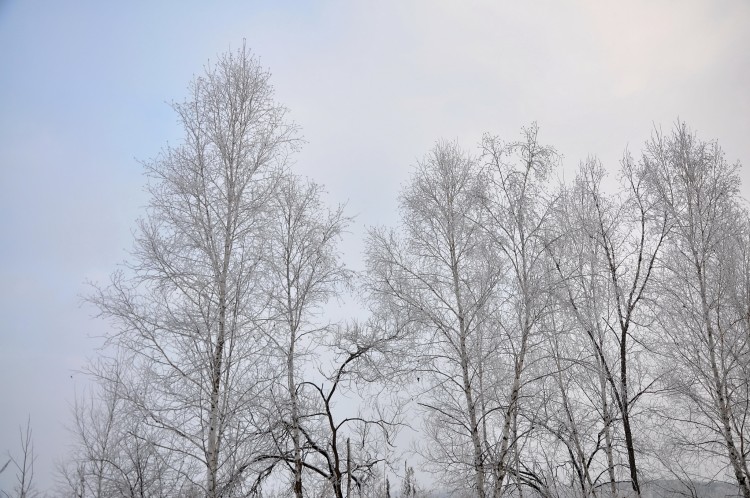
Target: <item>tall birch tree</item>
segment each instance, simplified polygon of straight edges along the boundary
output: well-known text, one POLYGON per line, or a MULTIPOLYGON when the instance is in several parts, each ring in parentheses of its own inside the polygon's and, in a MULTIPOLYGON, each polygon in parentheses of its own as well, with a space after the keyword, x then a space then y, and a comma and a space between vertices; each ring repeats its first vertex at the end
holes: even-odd
POLYGON ((330 327, 318 318, 323 306, 330 299, 336 297, 351 276, 342 263, 336 246, 350 221, 344 216, 342 205, 331 211, 322 206, 321 186, 290 174, 281 179, 269 204, 272 210, 265 250, 267 275, 264 281, 269 299, 270 322, 268 336, 276 352, 281 357, 285 373, 284 394, 279 396, 278 405, 291 439, 291 459, 284 447, 279 458, 291 461, 294 494, 298 498, 303 496, 304 455, 307 451, 301 424, 307 413, 308 404, 300 398, 305 367, 310 368, 310 356, 319 350, 318 343, 330 327))
POLYGON ((91 300, 114 325, 110 343, 131 352, 138 381, 120 390, 149 426, 168 434, 169 450, 183 455, 190 464, 182 475, 208 497, 228 496, 252 486, 255 457, 264 447, 268 427, 260 426, 263 399, 276 372, 259 356, 265 346, 256 321, 266 307, 260 286, 267 203, 275 190, 278 177, 295 145, 297 128, 287 122, 286 109, 275 102, 268 74, 245 47, 221 56, 191 83, 187 100, 173 105, 185 134, 181 144, 167 147, 156 159, 145 164, 150 180, 148 187, 150 198, 146 215, 137 225, 135 247, 125 268, 113 275, 109 286, 97 288, 91 300))
POLYGON ((697 438, 688 444, 701 451, 726 460, 743 496, 750 497, 750 474, 747 463, 750 436, 746 427, 750 400, 750 340, 748 324, 750 309, 748 298, 748 215, 739 195, 739 163, 729 164, 717 142, 703 142, 683 123, 679 123, 671 134, 655 133, 648 147, 646 160, 651 172, 649 179, 674 221, 665 262, 667 271, 661 291, 659 315, 674 363, 672 386, 684 402, 681 420, 697 438))
POLYGON ((487 167, 488 188, 483 205, 485 218, 480 225, 491 240, 493 251, 496 255, 495 265, 508 268, 500 292, 496 294, 495 334, 503 352, 492 360, 508 365, 507 375, 493 388, 499 391, 494 401, 500 409, 492 408, 487 412, 485 424, 491 424, 485 450, 493 481, 492 496, 499 497, 510 479, 514 479, 518 485, 534 482, 524 477, 532 474, 524 465, 520 453, 524 421, 533 426, 533 417, 521 414, 524 386, 540 373, 529 375, 535 365, 541 365, 536 351, 544 341, 544 317, 550 310, 551 303, 548 252, 550 223, 556 198, 549 187, 549 177, 558 160, 557 151, 538 142, 538 127, 533 124, 522 130, 522 140, 503 142, 497 137, 486 135, 482 142, 483 159, 487 167))
POLYGON ((368 237, 367 262, 370 296, 383 308, 398 314, 411 325, 414 345, 412 360, 420 393, 415 398, 426 414, 428 446, 426 457, 441 473, 443 480, 459 489, 469 486, 477 496, 484 498, 488 491, 484 465, 484 446, 481 427, 483 402, 480 375, 481 365, 497 348, 487 337, 488 306, 499 282, 501 270, 489 252, 488 240, 481 226, 485 182, 479 163, 454 143, 439 142, 417 166, 400 199, 401 233, 373 228, 368 237))

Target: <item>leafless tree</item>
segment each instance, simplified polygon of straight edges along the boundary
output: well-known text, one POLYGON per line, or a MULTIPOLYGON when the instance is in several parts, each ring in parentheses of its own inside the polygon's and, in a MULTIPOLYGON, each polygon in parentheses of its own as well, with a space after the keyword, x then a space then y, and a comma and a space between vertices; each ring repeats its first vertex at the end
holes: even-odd
POLYGON ((130 381, 122 377, 127 375, 127 357, 114 360, 102 359, 89 366, 97 381, 90 390, 77 397, 73 409, 73 425, 69 428, 73 438, 73 448, 60 466, 60 493, 65 496, 119 497, 136 498, 170 496, 184 489, 184 480, 179 477, 184 472, 174 471, 184 462, 180 456, 163 450, 165 443, 160 432, 148 427, 143 421, 143 416, 121 392, 130 381))
POLYGON ((417 341, 415 364, 425 380, 419 403, 426 411, 431 446, 427 455, 444 480, 453 479, 455 487, 470 486, 478 496, 501 496, 510 480, 518 486, 538 486, 533 469, 524 463, 523 446, 533 427, 532 417, 521 415, 520 404, 526 390, 529 400, 534 399, 530 384, 542 374, 539 359, 531 353, 542 341, 542 318, 550 304, 546 264, 547 224, 554 199, 547 192, 547 178, 557 158, 553 149, 538 144, 536 126, 524 130, 522 141, 506 143, 487 135, 482 143, 482 163, 462 151, 456 144, 439 143, 417 168, 401 199, 403 236, 376 229, 370 233, 368 259, 372 297, 392 310, 398 309, 410 319, 417 341))
POLYGON ((263 455, 262 460, 272 466, 280 462, 293 467, 299 460, 308 476, 304 488, 305 494, 338 497, 371 496, 380 476, 378 466, 387 464, 387 447, 393 446, 393 439, 401 423, 401 401, 388 390, 376 387, 387 382, 383 377, 391 371, 390 364, 401 349, 397 344, 399 339, 397 329, 383 327, 373 319, 364 324, 353 323, 345 327, 335 329, 326 341, 329 368, 320 366, 320 378, 312 381, 310 372, 299 382, 297 389, 299 398, 305 400, 305 410, 300 412, 298 427, 302 457, 298 460, 293 450, 285 451, 285 433, 277 434, 278 451, 263 455))
POLYGON ((15 475, 16 483, 11 491, 2 491, 3 495, 8 498, 32 498, 40 496, 34 483, 34 470, 36 459, 34 451, 33 433, 29 416, 24 427, 19 428, 20 444, 20 454, 15 454, 9 453, 7 462, 0 467, 0 472, 4 472, 8 469, 15 470, 15 475))
MULTIPOLYGON (((548 424, 546 428, 565 447, 583 496, 595 495, 600 478, 607 475, 610 495, 616 495, 615 448, 616 422, 619 418, 609 379, 617 364, 617 342, 612 330, 616 314, 612 298, 612 281, 606 261, 605 248, 599 241, 600 221, 596 203, 608 202, 601 186, 605 171, 596 159, 592 158, 581 164, 573 185, 564 187, 556 212, 554 243, 549 247, 558 281, 555 291, 560 304, 553 315, 558 333, 550 334, 550 355, 555 382, 552 388, 552 407, 561 406, 557 412, 563 416, 559 423, 548 424), (597 460, 598 452, 603 452, 606 460, 602 466, 597 460)), ((551 416, 552 422, 560 418, 551 416)))
POLYGON ((378 382, 385 383, 384 376, 391 370, 387 367, 401 350, 396 346, 400 331, 385 328, 373 320, 363 325, 355 323, 348 326, 335 335, 329 345, 334 353, 333 367, 319 384, 308 381, 301 384, 301 389, 310 393, 318 410, 306 414, 302 430, 307 446, 319 457, 307 467, 327 479, 335 498, 353 497, 355 492, 360 496, 371 487, 378 476, 378 465, 386 462, 388 448, 392 446, 394 438, 401 424, 401 401, 395 396, 388 395, 381 400, 379 394, 388 394, 389 390, 382 390, 373 394, 372 389, 378 382), (356 411, 337 409, 337 403, 346 399, 352 399, 357 392, 362 402, 356 411))
POLYGON ((413 330, 414 346, 410 360, 413 364, 421 393, 415 398, 427 415, 427 436, 430 440, 427 457, 441 473, 440 477, 458 487, 471 486, 478 496, 485 497, 486 485, 481 427, 482 409, 480 372, 482 362, 495 354, 496 345, 487 336, 487 309, 498 284, 501 270, 490 253, 488 240, 481 227, 485 182, 478 162, 460 149, 457 144, 441 142, 418 164, 410 182, 401 195, 402 235, 383 229, 374 229, 369 233, 367 258, 370 295, 382 311, 399 315, 413 330))
POLYGON ((257 283, 262 265, 268 201, 272 198, 279 175, 296 143, 296 128, 285 121, 286 110, 274 101, 268 74, 245 48, 222 56, 191 84, 187 101, 174 105, 185 133, 183 144, 166 148, 154 161, 144 164, 151 179, 148 189, 151 196, 146 217, 139 222, 131 261, 111 278, 110 286, 96 288, 90 299, 115 326, 109 343, 133 355, 131 382, 119 392, 139 413, 146 427, 163 433, 164 450, 183 456, 182 476, 209 497, 228 496, 251 485, 256 456, 264 451, 269 428, 261 426, 264 396, 278 372, 262 359, 266 353, 257 319, 266 308, 266 299, 257 283))
POLYGON ((582 165, 573 194, 578 213, 569 211, 566 215, 577 219, 578 228, 564 236, 570 238, 564 243, 573 249, 572 258, 565 262, 557 257, 555 264, 562 281, 565 296, 579 328, 589 338, 589 349, 594 355, 594 373, 599 379, 597 399, 602 417, 604 441, 611 492, 614 493, 613 423, 617 414, 624 438, 631 486, 638 496, 641 492, 636 456, 637 451, 632 419, 636 404, 653 385, 654 378, 640 372, 640 358, 649 352, 646 337, 650 298, 653 294, 653 284, 661 249, 670 227, 669 218, 658 200, 647 187, 648 166, 645 161, 636 162, 626 153, 621 164, 621 191, 612 196, 605 195, 602 188, 603 170, 595 158, 582 165), (610 408, 608 390, 611 394, 614 406, 610 408), (616 351, 615 355, 609 354, 608 349, 616 351))
POLYGON ((529 409, 529 417, 521 415, 524 386, 543 376, 541 356, 534 353, 544 341, 545 324, 543 318, 549 313, 552 302, 550 291, 550 266, 548 260, 549 224, 556 199, 549 186, 550 173, 557 163, 557 153, 553 148, 539 143, 537 125, 523 129, 521 141, 502 142, 499 138, 486 135, 482 142, 483 157, 488 169, 489 188, 483 204, 485 217, 482 227, 489 236, 496 258, 495 265, 508 268, 500 291, 495 297, 497 312, 495 323, 502 351, 493 358, 493 362, 503 362, 510 366, 507 380, 501 379, 493 388, 498 390, 494 400, 498 408, 485 409, 482 424, 485 439, 487 464, 493 479, 493 496, 501 496, 507 481, 512 478, 518 484, 535 485, 536 478, 532 470, 523 463, 521 453, 523 435, 529 435, 535 418, 529 409))
MULTIPOLYGON (((351 276, 340 260, 336 245, 350 221, 343 214, 343 206, 331 211, 322 206, 321 186, 292 175, 287 175, 277 184, 274 197, 269 200, 270 216, 265 255, 266 277, 264 281, 269 299, 268 338, 283 361, 286 376, 285 393, 279 396, 279 407, 291 440, 293 491, 298 498, 303 497, 304 442, 300 426, 302 418, 306 417, 304 400, 299 400, 304 367, 310 368, 310 357, 316 350, 321 338, 328 330, 328 324, 320 322, 318 318, 321 308, 330 299, 336 297, 351 276)), ((282 448, 282 455, 287 455, 287 450, 282 448)))
POLYGON ((694 435, 693 441, 682 441, 681 447, 689 446, 717 458, 725 457, 744 497, 750 497, 750 475, 747 464, 748 445, 747 418, 750 413, 750 340, 748 323, 750 318, 748 247, 748 215, 739 197, 738 164, 729 164, 717 142, 704 142, 680 122, 669 136, 657 130, 648 146, 646 158, 650 171, 650 186, 657 192, 673 220, 673 227, 664 264, 667 270, 661 292, 659 317, 673 363, 670 378, 678 396, 673 406, 673 419, 679 421, 682 433, 694 435))

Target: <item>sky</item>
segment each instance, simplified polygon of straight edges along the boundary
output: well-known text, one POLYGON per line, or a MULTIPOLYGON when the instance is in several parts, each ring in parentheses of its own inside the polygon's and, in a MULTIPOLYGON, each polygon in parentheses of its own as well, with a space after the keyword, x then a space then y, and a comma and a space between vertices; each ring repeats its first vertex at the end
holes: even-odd
MULTIPOLYGON (((71 402, 87 380, 78 372, 94 354, 107 327, 82 300, 88 281, 103 281, 128 256, 134 223, 146 203, 142 165, 168 143, 178 143, 182 134, 169 102, 185 99, 188 82, 219 54, 247 43, 271 73, 278 101, 289 108, 291 118, 301 126, 306 143, 296 158, 295 171, 327 186, 329 203, 344 203, 356 220, 341 249, 354 269, 362 268, 362 237, 368 226, 397 224, 397 197, 413 166, 440 139, 455 140, 472 151, 486 132, 514 141, 523 126, 538 122, 541 142, 554 146, 563 156, 562 175, 571 178, 579 162, 595 154, 613 174, 626 147, 635 157, 656 127, 669 131, 678 119, 686 122, 704 140, 718 140, 730 162, 742 162, 743 194, 750 198, 750 3, 744 0, 698 1, 435 1, 205 2, 191 1, 133 2, 0 0, 0 457, 19 448, 19 428, 30 417, 37 455, 36 480, 42 489, 53 487, 55 462, 65 457, 71 402)), ((0 490, 8 487, 9 471, 0 475, 0 490)))

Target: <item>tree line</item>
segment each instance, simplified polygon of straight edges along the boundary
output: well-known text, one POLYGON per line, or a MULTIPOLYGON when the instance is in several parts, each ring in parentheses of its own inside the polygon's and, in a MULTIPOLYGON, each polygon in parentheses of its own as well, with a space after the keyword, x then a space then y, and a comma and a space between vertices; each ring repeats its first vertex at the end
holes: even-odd
POLYGON ((173 105, 185 133, 181 144, 167 147, 146 166, 150 203, 137 225, 131 259, 104 284, 93 285, 88 299, 111 324, 107 352, 88 366, 96 388, 75 400, 72 428, 74 449, 61 467, 61 494, 78 497, 419 496, 413 469, 392 460, 395 435, 405 425, 418 429, 420 458, 444 488, 482 498, 506 496, 579 497, 641 496, 643 483, 658 478, 677 479, 693 490, 696 482, 732 479, 743 498, 750 498, 747 419, 750 414, 750 217, 740 191, 739 164, 728 163, 718 143, 701 141, 683 122, 667 133, 656 129, 637 157, 625 152, 615 181, 594 156, 582 161, 572 182, 559 182, 560 157, 555 149, 541 142, 536 124, 523 129, 517 141, 485 134, 476 150, 441 140, 417 163, 399 198, 399 225, 371 228, 366 235, 365 270, 358 275, 345 267, 337 244, 353 222, 342 206, 326 206, 321 186, 292 172, 291 161, 300 145, 299 131, 276 101, 268 73, 245 47, 224 55, 191 83, 187 100, 173 105), (327 304, 351 293, 360 298, 368 316, 343 322, 327 319, 327 304))

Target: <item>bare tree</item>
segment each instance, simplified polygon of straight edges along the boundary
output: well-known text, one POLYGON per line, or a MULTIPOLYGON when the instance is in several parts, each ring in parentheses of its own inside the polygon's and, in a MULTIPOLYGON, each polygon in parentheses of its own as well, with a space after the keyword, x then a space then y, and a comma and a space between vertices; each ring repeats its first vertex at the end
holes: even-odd
POLYGON ((385 396, 385 405, 369 389, 378 382, 385 383, 384 375, 390 370, 386 367, 400 350, 396 345, 400 331, 385 329, 377 321, 371 321, 363 325, 354 323, 339 332, 329 344, 335 356, 331 369, 320 384, 308 381, 301 384, 300 388, 310 393, 315 401, 316 410, 306 414, 302 431, 307 445, 318 457, 315 462, 310 462, 307 467, 327 480, 335 498, 352 498, 355 488, 359 496, 372 486, 378 476, 378 465, 385 462, 388 447, 393 446, 393 440, 401 423, 401 403, 396 396, 385 396), (351 399, 357 392, 363 401, 355 412, 350 410, 337 414, 336 405, 340 400, 351 399))
POLYGON ((189 99, 173 106, 185 131, 183 144, 168 148, 155 160, 145 165, 151 180, 148 188, 151 198, 146 217, 139 222, 133 254, 124 271, 113 274, 109 287, 97 288, 91 300, 116 327, 109 343, 132 354, 132 382, 121 387, 121 395, 137 410, 147 427, 163 432, 164 449, 184 456, 183 477, 209 497, 227 496, 250 485, 256 456, 264 451, 269 427, 261 427, 264 394, 277 373, 260 359, 265 347, 256 321, 265 308, 265 299, 258 285, 263 252, 267 203, 275 191, 277 178, 295 144, 296 128, 285 121, 286 110, 274 102, 268 74, 245 48, 222 56, 191 84, 189 99))
POLYGON ((512 477, 519 484, 532 484, 535 480, 530 468, 525 468, 521 458, 521 438, 533 425, 534 416, 527 416, 528 428, 523 428, 524 420, 520 407, 524 386, 540 375, 529 375, 528 370, 539 358, 534 358, 534 350, 544 342, 544 318, 552 305, 547 248, 549 244, 549 224, 556 200, 549 190, 548 183, 549 176, 557 161, 555 149, 538 143, 538 127, 534 124, 522 130, 522 140, 505 143, 496 137, 486 135, 482 141, 483 157, 488 169, 489 188, 484 201, 485 222, 481 225, 490 238, 497 259, 495 264, 508 268, 501 292, 496 297, 498 313, 494 322, 504 354, 494 362, 503 361, 510 366, 509 379, 494 387, 500 390, 494 400, 498 408, 486 409, 483 420, 487 458, 494 482, 493 496, 501 496, 507 478, 512 477), (500 431, 493 431, 491 425, 500 427, 500 431))
POLYGON ((493 354, 496 346, 487 336, 487 308, 497 286, 501 270, 490 255, 488 240, 480 226, 483 215, 481 202, 485 185, 479 164, 455 144, 441 142, 418 164, 411 181, 401 195, 402 236, 382 229, 374 229, 369 233, 367 258, 371 298, 383 309, 399 313, 411 324, 415 344, 413 360, 421 392, 416 399, 427 415, 428 435, 431 443, 427 457, 441 472, 440 477, 458 487, 470 486, 479 497, 486 496, 483 441, 481 430, 483 400, 481 396, 480 364, 493 354))
POLYGON ((539 369, 541 362, 532 353, 542 341, 542 317, 550 305, 547 274, 547 225, 554 199, 547 192, 547 177, 557 157, 553 149, 538 144, 536 126, 524 130, 522 141, 506 143, 487 135, 482 143, 484 166, 452 144, 440 143, 419 165, 401 198, 403 237, 377 229, 370 233, 368 259, 372 297, 388 310, 398 309, 410 319, 416 339, 418 374, 426 379, 418 402, 425 410, 431 444, 427 455, 443 478, 458 488, 469 485, 478 496, 500 496, 511 480, 519 486, 539 487, 533 469, 524 463, 523 445, 533 429, 531 409, 523 415, 520 408, 525 388, 530 401, 534 396, 529 385, 543 373, 539 369))
POLYGON ((0 469, 0 473, 4 471, 12 465, 11 469, 15 469, 15 474, 16 482, 11 492, 6 491, 2 491, 3 495, 9 498, 32 498, 40 496, 34 484, 34 468, 36 460, 36 456, 34 452, 33 435, 29 416, 25 426, 19 428, 20 444, 20 454, 14 455, 9 453, 8 460, 0 469))
POLYGON ((299 399, 303 370, 321 337, 327 330, 327 324, 318 322, 317 317, 322 307, 330 298, 338 296, 341 287, 350 279, 350 275, 339 258, 336 245, 351 219, 344 217, 342 206, 332 211, 326 210, 321 202, 321 186, 289 174, 276 186, 276 193, 269 202, 271 210, 265 254, 266 258, 267 276, 264 281, 270 301, 269 339, 282 358, 286 376, 286 393, 282 396, 280 406, 292 443, 292 456, 293 492, 299 498, 303 497, 303 439, 300 427, 302 418, 308 415, 302 411, 305 403, 299 399))
MULTIPOLYGON (((550 250, 558 280, 556 292, 560 305, 552 316, 561 332, 550 336, 550 356, 553 362, 556 398, 562 406, 560 413, 564 414, 563 430, 546 427, 568 450, 570 460, 583 496, 595 495, 603 466, 608 481, 609 495, 616 496, 615 446, 616 424, 619 418, 612 384, 616 382, 618 358, 621 352, 614 332, 617 316, 611 275, 605 245, 601 243, 602 205, 607 204, 606 210, 615 217, 622 212, 612 205, 613 201, 604 194, 601 186, 606 172, 595 158, 590 158, 581 165, 572 186, 564 188, 557 210, 555 223, 557 228, 550 250), (597 463, 597 455, 602 450, 605 456, 605 462, 597 463)), ((626 220, 611 219, 613 226, 626 220)))
POLYGON ((750 353, 748 283, 748 216, 740 201, 738 164, 729 164, 717 142, 702 142, 683 123, 679 123, 672 134, 667 136, 656 130, 648 148, 646 158, 651 173, 649 179, 674 221, 665 262, 667 273, 662 290, 659 316, 674 363, 671 378, 673 387, 679 396, 673 409, 680 408, 678 419, 682 428, 696 436, 692 442, 682 442, 717 458, 723 453, 744 497, 750 497, 750 475, 747 464, 748 445, 747 418, 750 413, 750 353))
MULTIPOLYGON (((362 325, 355 323, 336 330, 326 342, 330 359, 330 370, 322 367, 320 379, 301 381, 297 387, 299 398, 306 400, 305 411, 301 411, 298 426, 303 469, 308 475, 304 489, 307 494, 338 497, 370 496, 373 489, 378 487, 378 465, 387 463, 387 451, 380 443, 390 447, 401 422, 401 403, 397 396, 388 395, 390 390, 374 390, 371 388, 388 383, 383 376, 392 371, 389 365, 401 348, 393 328, 382 327, 377 321, 371 320, 362 325), (343 402, 350 406, 339 406, 343 402), (385 400, 379 400, 385 394, 385 400)), ((293 467, 299 459, 293 451, 277 451, 265 455, 261 458, 271 466, 281 462, 293 467)), ((285 448, 285 433, 277 433, 277 446, 281 450, 285 448)))
POLYGON ((642 375, 638 370, 638 358, 649 351, 645 333, 650 315, 648 303, 653 302, 653 284, 661 249, 670 228, 669 217, 656 196, 648 189, 646 179, 650 169, 645 160, 636 163, 626 152, 621 164, 621 191, 614 197, 607 196, 602 189, 603 172, 595 160, 583 164, 579 178, 579 193, 587 199, 584 207, 590 214, 583 219, 581 236, 596 247, 589 250, 598 267, 589 268, 593 275, 604 275, 608 284, 586 288, 585 280, 580 277, 567 280, 569 303, 583 331, 589 338, 597 359, 596 365, 602 382, 601 397, 610 483, 614 481, 611 434, 607 435, 612 420, 603 386, 606 381, 618 413, 623 433, 631 485, 637 496, 641 492, 636 456, 637 451, 632 419, 636 404, 653 385, 656 378, 642 375), (606 303, 597 304, 592 293, 603 289, 606 303), (606 345, 611 340, 617 353, 613 359, 607 354, 606 345))
POLYGON ((142 414, 123 396, 122 391, 129 381, 123 377, 128 375, 127 368, 128 358, 119 358, 113 361, 104 358, 89 366, 97 381, 91 389, 76 398, 73 408, 73 425, 69 428, 73 438, 73 448, 60 467, 61 494, 67 496, 118 497, 136 498, 167 496, 184 490, 185 480, 180 478, 181 472, 176 471, 184 461, 180 455, 162 450, 165 443, 160 432, 148 427, 144 422, 142 414))

